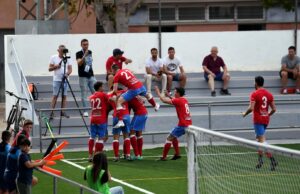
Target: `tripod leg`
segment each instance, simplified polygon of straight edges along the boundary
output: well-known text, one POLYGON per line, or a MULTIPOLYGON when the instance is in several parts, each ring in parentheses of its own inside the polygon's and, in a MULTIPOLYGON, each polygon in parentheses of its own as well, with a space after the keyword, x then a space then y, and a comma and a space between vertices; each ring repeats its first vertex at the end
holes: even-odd
POLYGON ((87 130, 90 136, 90 132, 87 125, 82 113, 83 112, 79 109, 79 105, 77 101, 73 91, 69 82, 67 78, 66 81, 68 85, 72 95, 74 99, 75 103, 77 107, 81 117, 87 130))
MULTIPOLYGON (((60 89, 62 90, 61 97, 61 108, 64 108, 64 104, 65 102, 63 101, 67 99, 64 99, 65 85, 65 81, 67 80, 65 76, 64 76, 61 83, 60 89)), ((62 120, 63 111, 61 109, 60 113, 59 128, 58 134, 60 135, 61 130, 61 126, 62 120)))

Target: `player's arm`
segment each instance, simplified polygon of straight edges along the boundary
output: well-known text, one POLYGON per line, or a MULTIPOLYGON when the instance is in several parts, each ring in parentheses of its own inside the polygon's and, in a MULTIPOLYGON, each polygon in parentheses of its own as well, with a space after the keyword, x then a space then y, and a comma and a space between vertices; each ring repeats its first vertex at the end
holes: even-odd
POLYGON ((118 83, 114 83, 113 85, 113 89, 112 93, 117 94, 118 88, 118 83))
POLYGON ((146 67, 146 73, 151 75, 155 76, 157 75, 153 73, 150 67, 146 67))
POLYGON ((215 74, 206 67, 208 66, 203 65, 205 66, 202 66, 205 73, 213 75, 215 74))
POLYGON ((286 64, 282 64, 281 69, 283 71, 285 71, 293 73, 294 69, 290 69, 286 67, 288 66, 286 64))
POLYGON ((130 63, 132 63, 132 61, 133 60, 129 59, 126 58, 124 62, 126 65, 130 63))
POLYGON ((185 74, 185 72, 183 68, 183 66, 179 66, 179 67, 181 74, 185 74))
POLYGON ((165 74, 170 75, 175 75, 175 73, 173 73, 168 70, 166 65, 163 65, 164 70, 165 74))
POLYGON ((273 100, 270 104, 271 111, 269 112, 269 116, 273 115, 276 111, 276 107, 274 102, 273 100))
POLYGON ((25 162, 25 166, 28 168, 32 168, 44 165, 45 163, 46 165, 46 161, 45 160, 41 160, 37 162, 27 161, 25 162))
POLYGON ((249 106, 247 110, 245 111, 247 112, 242 113, 243 117, 245 117, 254 110, 255 105, 255 101, 251 101, 249 106))
POLYGON ((88 55, 88 51, 87 49, 82 57, 79 57, 79 55, 76 55, 76 59, 78 66, 79 66, 83 65, 85 57, 88 55))
POLYGON ((163 97, 160 92, 159 88, 156 86, 155 85, 155 89, 156 93, 159 97, 161 101, 167 104, 172 104, 172 100, 169 98, 163 97))
POLYGON ((108 172, 108 181, 109 181, 113 180, 111 178, 111 174, 109 170, 108 170, 107 174, 108 172))

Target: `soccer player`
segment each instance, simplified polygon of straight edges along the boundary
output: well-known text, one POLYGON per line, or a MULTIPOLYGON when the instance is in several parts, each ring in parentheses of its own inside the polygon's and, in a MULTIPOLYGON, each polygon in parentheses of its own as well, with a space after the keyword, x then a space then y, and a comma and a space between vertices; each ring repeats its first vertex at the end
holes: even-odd
POLYGON ((133 110, 134 114, 134 116, 131 122, 130 127, 130 139, 132 147, 134 151, 135 157, 135 159, 141 160, 142 158, 143 138, 142 133, 145 128, 146 123, 147 119, 147 115, 148 113, 146 107, 144 106, 144 102, 141 96, 137 96, 128 102, 129 104, 129 108, 133 110))
POLYGON ((116 104, 117 98, 125 92, 124 90, 119 89, 116 94, 112 92, 108 93, 108 97, 110 105, 113 109, 113 126, 115 126, 119 121, 120 120, 124 121, 124 126, 122 127, 117 128, 113 128, 113 149, 115 158, 114 158, 113 162, 118 162, 120 158, 119 153, 119 140, 120 134, 122 131, 124 141, 123 146, 123 150, 125 157, 127 160, 131 160, 130 153, 130 140, 129 136, 130 128, 130 117, 129 113, 128 104, 127 102, 123 103, 123 105, 122 109, 118 111, 116 107, 116 104), (119 112, 119 114, 116 113, 119 112))
MULTIPOLYGON (((113 65, 112 68, 112 73, 114 74, 114 78, 113 83, 114 83, 113 88, 113 93, 117 93, 119 83, 128 88, 128 90, 117 99, 117 108, 116 106, 117 111, 121 110, 122 108, 122 104, 129 101, 135 97, 135 96, 140 95, 146 97, 149 103, 154 107, 155 111, 159 110, 160 105, 154 101, 153 95, 146 93, 146 89, 140 81, 127 69, 122 69, 117 65, 113 65)), ((122 127, 124 126, 124 122, 122 120, 118 120, 120 121, 113 127, 115 128, 122 127)))
MULTIPOLYGON (((264 83, 264 79, 262 76, 258 76, 256 77, 255 78, 255 88, 256 90, 251 94, 250 99, 250 104, 247 110, 243 113, 243 117, 245 117, 250 113, 253 111, 253 120, 256 137, 257 141, 261 143, 266 143, 265 132, 270 120, 270 116, 274 114, 276 111, 276 109, 273 96, 269 91, 264 88, 263 87, 264 83), (271 109, 270 113, 269 111, 269 106, 271 109)), ((271 170, 273 171, 278 163, 277 162, 270 152, 265 152, 266 156, 270 159, 271 163, 270 164, 271 170)), ((262 160, 263 152, 260 150, 258 150, 258 163, 255 168, 261 168, 263 164, 263 158, 262 160)))
POLYGON ((15 146, 16 144, 16 142, 18 138, 18 136, 22 134, 23 135, 28 139, 30 140, 31 139, 30 136, 31 131, 33 126, 33 122, 31 120, 27 119, 24 122, 22 129, 22 130, 19 131, 16 136, 12 144, 12 146, 15 146))
POLYGON ((168 136, 165 143, 163 151, 163 156, 158 160, 165 161, 167 160, 167 155, 171 147, 172 143, 175 151, 175 153, 171 160, 176 160, 181 158, 179 148, 179 143, 178 138, 183 135, 185 134, 185 130, 188 126, 192 124, 192 121, 190 112, 189 108, 189 104, 186 98, 184 97, 185 93, 185 89, 183 88, 175 88, 174 98, 170 97, 163 97, 160 92, 157 86, 156 85, 155 90, 161 101, 167 104, 174 105, 176 109, 178 120, 179 118, 178 126, 174 127, 170 134, 168 136))
POLYGON ((104 139, 105 139, 107 135, 107 131, 108 109, 108 99, 107 95, 103 91, 103 83, 99 81, 97 81, 94 85, 95 93, 89 97, 92 109, 91 114, 90 120, 91 126, 90 124, 91 135, 88 143, 89 149, 89 161, 91 161, 93 156, 93 150, 95 144, 95 152, 100 152, 103 150, 104 144, 104 139))
POLYGON ((3 131, 2 134, 1 139, 2 137, 2 142, 0 144, 0 194, 3 193, 5 193, 5 187, 3 177, 6 165, 7 157, 8 154, 11 147, 9 143, 11 138, 11 133, 8 131, 3 131))

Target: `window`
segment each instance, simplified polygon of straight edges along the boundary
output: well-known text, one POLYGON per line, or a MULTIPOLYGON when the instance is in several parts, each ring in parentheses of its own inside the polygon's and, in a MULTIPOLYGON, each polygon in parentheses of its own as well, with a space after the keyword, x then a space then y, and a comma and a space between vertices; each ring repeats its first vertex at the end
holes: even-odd
MULTIPOLYGON (((167 21, 171 20, 175 20, 175 8, 161 8, 161 20, 167 21)), ((158 21, 159 19, 159 9, 157 8, 150 8, 149 11, 149 20, 152 21, 158 21)))
POLYGON ((224 7, 218 6, 212 6, 214 7, 209 7, 209 19, 234 19, 234 7, 232 6, 225 7, 224 5, 224 7))
POLYGON ((179 19, 180 20, 204 20, 205 18, 205 8, 203 7, 180 7, 179 9, 178 7, 179 19))
POLYGON ((237 18, 240 19, 263 19, 263 7, 261 6, 239 6, 241 7, 237 7, 237 18))

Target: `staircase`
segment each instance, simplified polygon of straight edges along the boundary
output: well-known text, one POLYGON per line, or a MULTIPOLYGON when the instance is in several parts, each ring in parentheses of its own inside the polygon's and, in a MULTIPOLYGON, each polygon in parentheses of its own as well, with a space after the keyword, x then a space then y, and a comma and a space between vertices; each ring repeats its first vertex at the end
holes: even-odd
MULTIPOLYGON (((221 82, 216 82, 217 97, 211 97, 207 84, 203 77, 203 73, 191 73, 187 74, 188 79, 186 87, 186 96, 190 103, 193 121, 193 125, 201 127, 224 131, 227 133, 251 139, 255 139, 254 133, 252 129, 252 115, 242 119, 241 113, 247 109, 249 102, 249 95, 254 89, 254 77, 261 74, 265 79, 265 88, 269 89, 274 95, 277 106, 277 113, 272 117, 268 132, 268 139, 276 141, 287 140, 295 141, 300 139, 299 126, 300 114, 300 95, 295 94, 285 95, 280 94, 281 85, 278 73, 273 71, 257 72, 243 72, 237 71, 231 73, 231 80, 229 86, 229 90, 232 96, 222 96, 218 93, 221 86, 221 82), (209 118, 209 110, 212 114, 209 118)), ((168 105, 164 105, 160 102, 161 108, 157 113, 148 103, 147 105, 149 114, 145 133, 159 133, 154 135, 144 135, 145 144, 164 143, 166 135, 158 132, 169 132, 177 123, 177 116, 174 108, 168 105)), ((87 147, 87 131, 78 110, 66 111, 71 117, 68 119, 63 118, 61 132, 60 136, 64 137, 70 135, 80 135, 86 138, 73 138, 69 139, 70 143, 74 148, 87 147)), ((46 109, 50 107, 50 103, 52 96, 52 77, 40 76, 42 77, 27 77, 28 81, 36 84, 39 94, 39 98, 35 103, 36 109, 46 109)), ((80 91, 77 76, 71 76, 70 81, 71 87, 80 106, 81 106, 80 91)), ((58 133, 59 119, 57 111, 56 116, 51 123, 54 134, 59 137, 58 133)), ((68 103, 67 107, 72 108, 76 107, 74 100, 69 90, 67 99, 68 103)), ((39 143, 39 132, 34 130, 34 147, 38 149, 39 143)), ((105 75, 96 75, 96 79, 105 82, 105 75)), ((112 118, 110 114, 109 119, 109 134, 111 134, 111 122, 112 118)), ((46 129, 44 123, 41 123, 41 127, 44 134, 46 129)), ((49 140, 43 142, 44 149, 49 144, 49 140)), ((295 83, 289 79, 289 86, 294 87, 295 83)), ((143 80, 143 75, 136 75, 141 80, 143 80)), ((89 125, 89 118, 85 118, 86 123, 89 125)), ((60 107, 60 97, 56 107, 60 107)), ((45 112, 45 116, 49 116, 50 112, 45 112)), ((156 101, 159 101, 153 91, 156 101)), ((178 83, 173 83, 174 88, 178 83)), ((112 137, 107 143, 110 144, 112 137)), ((184 141, 184 137, 180 140, 184 141)))

